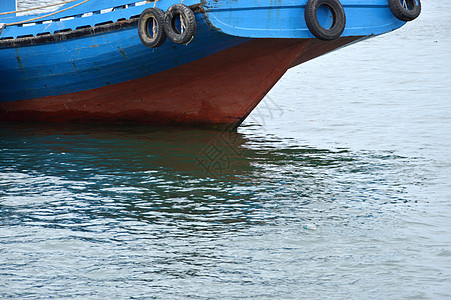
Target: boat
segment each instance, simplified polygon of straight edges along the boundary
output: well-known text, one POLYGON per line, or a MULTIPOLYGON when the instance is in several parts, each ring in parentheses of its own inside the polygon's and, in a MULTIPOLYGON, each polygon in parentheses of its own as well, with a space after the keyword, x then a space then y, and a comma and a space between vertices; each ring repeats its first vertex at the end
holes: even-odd
POLYGON ((126 0, 77 0, 65 1, 45 12, 17 11, 15 0, 2 0, 0 7, 0 22, 3 28, 0 34, 0 121, 87 122, 142 123, 157 125, 201 126, 235 128, 240 125, 288 69, 338 49, 369 38, 390 32, 417 18, 422 10, 420 0, 165 0, 146 1, 126 0))

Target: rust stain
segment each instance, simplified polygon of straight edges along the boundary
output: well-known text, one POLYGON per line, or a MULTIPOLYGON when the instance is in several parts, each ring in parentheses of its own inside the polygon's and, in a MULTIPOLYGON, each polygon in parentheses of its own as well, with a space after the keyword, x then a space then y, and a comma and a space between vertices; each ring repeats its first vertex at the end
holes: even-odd
POLYGON ((19 56, 16 57, 19 64, 19 67, 22 68, 23 68, 23 65, 19 56))
POLYGON ((92 48, 96 48, 100 46, 96 44, 88 47, 92 48))
POLYGON ((23 67, 23 63, 22 63, 18 49, 16 47, 15 51, 16 49, 16 56, 17 54, 16 58, 18 62, 20 68, 22 69, 23 67))
POLYGON ((118 48, 119 50, 124 57, 127 58, 127 57, 124 51, 119 47, 118 48))

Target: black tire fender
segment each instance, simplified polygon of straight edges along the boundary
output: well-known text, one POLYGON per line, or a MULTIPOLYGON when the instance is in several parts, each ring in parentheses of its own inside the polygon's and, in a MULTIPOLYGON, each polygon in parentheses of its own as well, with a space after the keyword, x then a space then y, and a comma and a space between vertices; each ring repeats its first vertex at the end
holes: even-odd
POLYGON ((197 29, 197 25, 194 12, 188 6, 181 4, 175 4, 168 8, 166 13, 165 26, 165 31, 167 35, 170 40, 177 44, 186 44, 190 42, 193 38, 197 29), (181 26, 180 31, 177 25, 177 19, 181 21, 181 26))
POLYGON ((156 48, 162 46, 166 39, 166 34, 164 29, 165 19, 165 13, 161 9, 157 8, 149 8, 144 10, 140 16, 138 24, 138 30, 139 36, 143 44, 148 47, 152 48, 156 48))
POLYGON ((308 0, 308 1, 305 7, 305 18, 306 24, 312 34, 317 38, 321 40, 329 41, 334 40, 341 36, 345 28, 346 24, 346 18, 344 10, 342 4, 337 0, 308 0), (318 9, 322 6, 327 7, 330 11, 332 15, 333 19, 333 25, 329 28, 324 28, 319 22, 317 12, 318 14, 318 9))
POLYGON ((420 15, 421 11, 421 1, 419 0, 388 0, 389 7, 394 16, 400 20, 405 21, 411 21, 415 19, 420 15))

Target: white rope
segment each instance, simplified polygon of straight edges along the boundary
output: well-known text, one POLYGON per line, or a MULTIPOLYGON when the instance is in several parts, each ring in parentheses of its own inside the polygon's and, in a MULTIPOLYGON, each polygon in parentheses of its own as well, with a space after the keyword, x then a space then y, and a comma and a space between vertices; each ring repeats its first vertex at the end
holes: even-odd
MULTIPOLYGON (((30 19, 18 22, 10 23, 6 24, 6 26, 9 26, 18 25, 41 19, 44 18, 69 10, 85 3, 91 0, 85 0, 85 1, 78 3, 65 9, 54 12, 46 15, 30 19)), ((72 0, 74 1, 69 1, 71 2, 78 1, 76 0, 72 0)))
POLYGON ((41 9, 56 6, 64 4, 71 3, 76 1, 78 0, 69 0, 71 1, 67 1, 59 3, 47 5, 44 6, 27 9, 14 11, 8 12, 0 13, 0 17, 2 15, 6 15, 10 14, 26 12, 41 9))
POLYGON ((409 10, 409 8, 406 2, 406 0, 403 0, 403 2, 402 6, 407 10, 409 10))
POLYGON ((181 29, 181 34, 183 35, 186 29, 186 25, 183 17, 181 16, 180 15, 181 29))

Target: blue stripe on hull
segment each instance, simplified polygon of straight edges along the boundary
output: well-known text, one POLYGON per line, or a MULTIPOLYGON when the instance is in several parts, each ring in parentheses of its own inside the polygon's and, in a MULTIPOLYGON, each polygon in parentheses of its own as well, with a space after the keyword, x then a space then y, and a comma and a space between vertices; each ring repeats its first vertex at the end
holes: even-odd
POLYGON ((162 47, 155 49, 146 48, 140 41, 136 27, 118 31, 59 42, 25 47, 0 49, 0 71, 2 75, 0 79, 0 102, 39 98, 82 91, 145 77, 160 72, 194 61, 245 42, 247 39, 230 36, 212 31, 200 14, 196 16, 199 25, 196 36, 188 46, 175 44, 167 40, 162 47))
MULTIPOLYGON (((205 12, 196 14, 198 29, 195 37, 189 45, 177 45, 167 40, 163 46, 157 49, 149 49, 141 44, 136 26, 104 33, 93 34, 62 41, 23 46, 16 45, 0 47, 0 103, 4 102, 38 98, 84 91, 137 79, 168 70, 211 55, 248 41, 252 38, 299 38, 308 39, 313 37, 307 28, 303 17, 306 0, 201 0, 184 0, 185 5, 197 5, 205 12)), ((137 16, 145 9, 153 6, 153 3, 139 6, 132 0, 92 0, 74 9, 38 20, 26 26, 7 26, 1 37, 6 41, 27 40, 14 38, 28 35, 35 36, 46 32, 53 33, 60 30, 75 30, 81 26, 95 26, 99 23, 112 22, 137 16), (125 10, 116 6, 126 4, 125 10)), ((395 18, 388 7, 387 0, 342 0, 348 20, 343 36, 369 36, 384 33, 398 28, 405 23, 395 18)), ((155 4, 164 10, 173 4, 181 2, 173 0, 160 0, 155 4)), ((12 22, 36 16, 0 17, 0 22, 12 22)), ((177 87, 177 78, 174 78, 174 87, 177 87)))
MULTIPOLYGON (((244 37, 255 38, 315 38, 308 29, 304 17, 304 13, 307 0, 278 0, 276 5, 274 0, 249 0, 245 1, 225 0, 221 1, 211 0, 205 0, 206 13, 212 25, 218 28, 227 34, 244 37)), ((390 11, 387 0, 340 0, 346 15, 346 28, 341 36, 356 36, 379 35, 393 30, 402 26, 405 22, 398 20, 390 11)), ((318 10, 318 19, 322 20, 333 19, 329 12, 318 10)))

